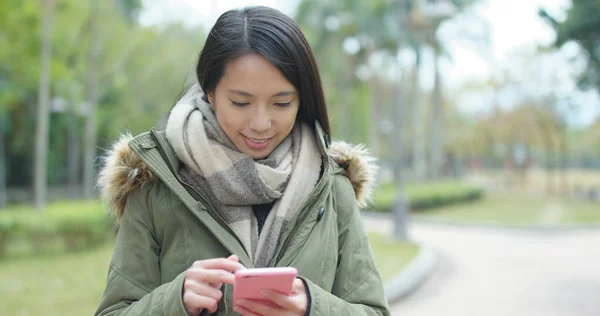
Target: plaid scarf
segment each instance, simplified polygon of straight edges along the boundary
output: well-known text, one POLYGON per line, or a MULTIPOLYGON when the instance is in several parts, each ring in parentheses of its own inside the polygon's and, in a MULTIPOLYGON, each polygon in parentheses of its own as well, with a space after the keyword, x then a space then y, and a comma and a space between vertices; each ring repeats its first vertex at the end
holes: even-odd
POLYGON ((204 101, 202 89, 196 83, 173 108, 167 122, 166 135, 177 156, 185 166, 178 171, 183 180, 204 194, 212 205, 239 238, 256 267, 265 267, 270 265, 284 227, 293 220, 315 186, 320 174, 321 158, 314 133, 306 124, 296 124, 289 135, 278 145, 268 157, 260 160, 255 160, 237 150, 220 126, 211 105, 204 101), (265 204, 275 202, 259 235, 257 220, 252 209, 252 205, 265 204))

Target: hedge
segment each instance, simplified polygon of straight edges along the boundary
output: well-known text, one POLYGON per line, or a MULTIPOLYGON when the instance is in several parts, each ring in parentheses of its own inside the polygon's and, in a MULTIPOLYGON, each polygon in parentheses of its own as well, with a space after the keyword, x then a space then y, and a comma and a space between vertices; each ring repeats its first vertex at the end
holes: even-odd
MULTIPOLYGON (((35 254, 59 251, 71 251, 96 246, 109 240, 114 234, 113 225, 116 221, 106 213, 106 206, 97 201, 64 201, 50 204, 46 210, 40 213, 27 206, 19 206, 4 210, 0 210, 0 258, 8 256, 26 254, 35 254)), ((420 211, 451 204, 468 202, 480 199, 484 196, 484 191, 478 188, 466 185, 456 181, 439 182, 420 184, 409 184, 404 188, 412 211, 420 211)), ((395 200, 395 187, 391 185, 382 185, 375 194, 373 211, 389 212, 395 200)))
MULTIPOLYGON (((405 186, 405 193, 409 202, 410 207, 412 212, 417 212, 453 204, 470 202, 478 200, 484 197, 485 191, 476 187, 464 184, 458 181, 442 181, 440 182, 418 184, 409 184, 405 186)), ((371 210, 379 212, 390 212, 395 201, 396 191, 396 187, 392 184, 387 185, 383 185, 376 191, 373 203, 374 205, 371 210)))
POLYGON ((68 201, 49 204, 46 210, 42 212, 37 212, 31 207, 19 206, 0 211, 0 258, 14 255, 35 254, 59 251, 72 251, 95 246, 103 243, 112 237, 114 219, 107 214, 105 206, 96 201, 68 201))

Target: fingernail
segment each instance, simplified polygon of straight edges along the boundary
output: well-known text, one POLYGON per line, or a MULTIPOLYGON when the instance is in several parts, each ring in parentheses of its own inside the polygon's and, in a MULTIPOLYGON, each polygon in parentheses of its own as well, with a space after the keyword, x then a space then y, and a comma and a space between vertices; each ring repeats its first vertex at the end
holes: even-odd
POLYGON ((267 290, 261 290, 261 294, 264 296, 268 296, 268 294, 269 294, 267 290))
POLYGON ((233 307, 233 309, 236 313, 240 313, 241 315, 241 311, 240 308, 236 306, 237 307, 233 307))

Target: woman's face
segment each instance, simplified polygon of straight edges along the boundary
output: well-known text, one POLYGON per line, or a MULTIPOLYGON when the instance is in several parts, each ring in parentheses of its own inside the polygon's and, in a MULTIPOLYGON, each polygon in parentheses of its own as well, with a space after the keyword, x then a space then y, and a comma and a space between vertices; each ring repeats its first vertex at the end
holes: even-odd
POLYGON ((218 121, 223 130, 239 151, 255 159, 261 159, 266 157, 286 138, 293 128, 299 108, 299 99, 298 92, 292 84, 286 80, 282 73, 264 57, 256 54, 250 54, 241 57, 231 62, 227 65, 223 76, 217 85, 213 93, 208 93, 208 99, 214 110, 218 121))

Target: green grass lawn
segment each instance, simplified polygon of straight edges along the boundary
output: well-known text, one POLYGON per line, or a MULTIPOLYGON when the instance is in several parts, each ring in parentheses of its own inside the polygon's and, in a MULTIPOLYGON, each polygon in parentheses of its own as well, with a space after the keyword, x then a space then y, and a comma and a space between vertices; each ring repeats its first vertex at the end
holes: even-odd
MULTIPOLYGON (((52 256, 11 259, 0 261, 0 303, 1 315, 37 315, 42 314, 50 316, 58 315, 65 316, 93 315, 102 294, 105 283, 108 266, 112 253, 112 244, 107 244, 95 249, 82 252, 61 254, 52 256)), ((377 264, 384 279, 388 279, 398 273, 416 254, 418 250, 415 244, 389 242, 383 235, 371 234, 370 239, 377 264)))
POLYGON ((414 215, 425 218, 431 218, 503 224, 533 224, 546 225, 569 224, 586 224, 595 223, 600 224, 600 205, 597 203, 578 201, 572 199, 520 193, 496 193, 488 195, 482 200, 467 204, 442 207, 417 213, 414 215))
POLYGON ((390 240, 389 237, 381 234, 370 233, 369 238, 372 248, 377 266, 383 280, 386 281, 394 277, 414 259, 418 253, 419 247, 415 244, 407 242, 398 242, 390 240))
POLYGON ((3 315, 62 315, 67 316, 74 315, 93 315, 102 293, 112 252, 112 245, 105 245, 98 248, 84 252, 60 254, 51 256, 10 259, 0 262, 0 278, 2 284, 0 288, 0 303, 3 315))

